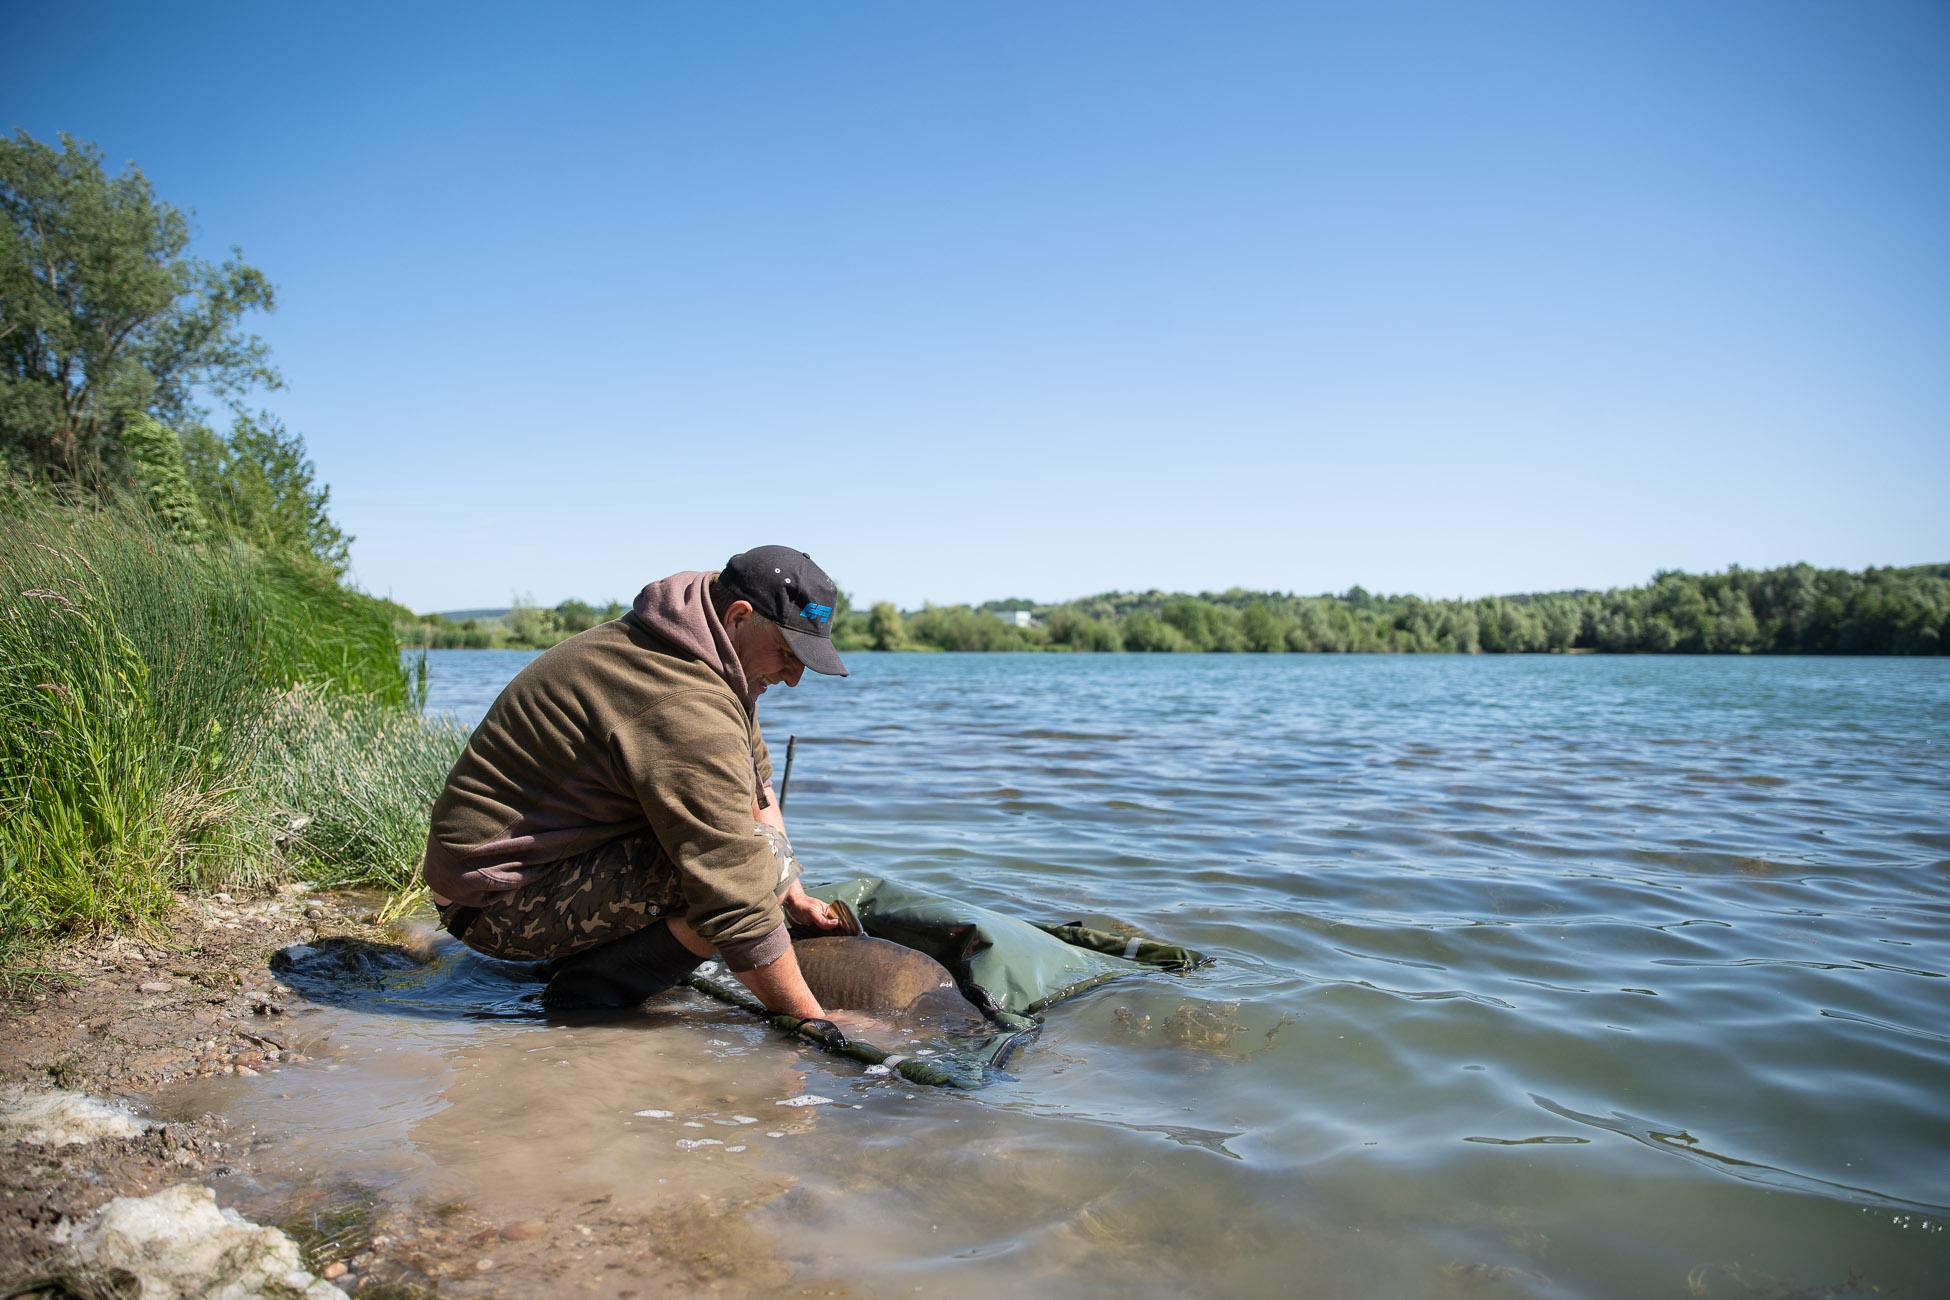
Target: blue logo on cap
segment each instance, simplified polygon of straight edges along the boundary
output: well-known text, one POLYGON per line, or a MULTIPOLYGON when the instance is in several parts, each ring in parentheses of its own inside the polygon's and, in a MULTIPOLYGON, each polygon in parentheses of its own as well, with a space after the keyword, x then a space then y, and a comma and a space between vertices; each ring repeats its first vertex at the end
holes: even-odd
POLYGON ((802 614, 810 621, 822 624, 829 620, 833 612, 832 607, 822 604, 810 603, 802 607, 802 614))

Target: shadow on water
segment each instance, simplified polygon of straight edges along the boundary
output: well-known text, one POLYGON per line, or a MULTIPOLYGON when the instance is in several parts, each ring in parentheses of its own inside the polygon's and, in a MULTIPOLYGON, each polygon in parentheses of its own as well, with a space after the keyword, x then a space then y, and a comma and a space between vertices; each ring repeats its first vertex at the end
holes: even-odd
POLYGON ((568 1021, 548 1016, 540 1004, 541 964, 497 960, 476 953, 459 942, 424 927, 403 927, 399 940, 388 944, 344 935, 288 947, 273 956, 271 968, 294 989, 315 1002, 339 1008, 422 1019, 467 1020, 568 1021))

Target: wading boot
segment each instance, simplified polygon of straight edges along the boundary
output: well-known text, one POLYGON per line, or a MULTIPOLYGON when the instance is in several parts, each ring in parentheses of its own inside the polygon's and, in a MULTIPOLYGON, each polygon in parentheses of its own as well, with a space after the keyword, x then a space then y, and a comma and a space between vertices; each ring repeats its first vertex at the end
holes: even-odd
POLYGON ((671 935, 667 923, 661 919, 651 926, 597 947, 548 963, 543 972, 548 980, 541 997, 542 1005, 552 1009, 572 1009, 634 1006, 674 986, 705 960, 691 953, 671 935))

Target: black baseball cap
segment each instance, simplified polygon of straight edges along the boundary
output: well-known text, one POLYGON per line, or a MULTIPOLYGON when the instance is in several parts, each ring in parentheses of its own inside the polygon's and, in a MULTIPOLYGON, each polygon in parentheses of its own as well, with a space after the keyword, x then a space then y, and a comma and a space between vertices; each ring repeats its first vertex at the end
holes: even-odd
POLYGON ((728 594, 750 603, 756 613, 778 625, 793 653, 809 668, 824 675, 849 675, 831 643, 830 631, 837 604, 837 588, 828 575, 803 552, 775 544, 733 555, 717 579, 728 594))

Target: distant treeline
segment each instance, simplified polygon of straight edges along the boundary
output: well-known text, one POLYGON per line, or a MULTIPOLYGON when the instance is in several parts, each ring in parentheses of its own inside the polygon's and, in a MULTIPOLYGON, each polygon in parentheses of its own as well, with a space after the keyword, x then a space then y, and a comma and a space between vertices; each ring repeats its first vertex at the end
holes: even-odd
POLYGON ((388 603, 397 640, 404 649, 545 649, 595 625, 618 618, 626 607, 616 600, 596 607, 577 600, 566 600, 551 608, 543 608, 518 599, 510 610, 496 616, 455 619, 440 613, 419 615, 396 603, 388 603))
MULTIPOLYGON (((901 611, 888 602, 860 611, 842 594, 834 625, 834 643, 843 650, 1332 653, 1716 653, 1938 655, 1950 641, 1950 565, 1870 569, 1855 573, 1798 565, 1760 572, 1734 568, 1718 574, 1659 573, 1644 587, 1432 601, 1413 596, 1378 596, 1356 587, 1343 594, 1311 596, 1231 590, 1221 593, 1110 593, 1060 604, 1015 600, 901 611)), ((622 613, 623 605, 565 601, 550 610, 520 603, 499 618, 455 620, 392 607, 401 645, 432 648, 542 648, 622 613)))
POLYGON ((1950 564, 1848 571, 1820 570, 1804 564, 1764 571, 1733 570, 1708 576, 1663 571, 1644 587, 1432 601, 1413 596, 1377 596, 1357 587, 1339 595, 1301 596, 1234 589, 1223 593, 1110 593, 1053 606, 1021 600, 900 612, 888 603, 841 617, 834 637, 841 648, 1189 652, 1602 653, 1942 654, 1950 635, 1950 564), (1019 611, 1031 615, 1031 626, 1019 625, 1019 611))

